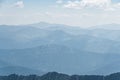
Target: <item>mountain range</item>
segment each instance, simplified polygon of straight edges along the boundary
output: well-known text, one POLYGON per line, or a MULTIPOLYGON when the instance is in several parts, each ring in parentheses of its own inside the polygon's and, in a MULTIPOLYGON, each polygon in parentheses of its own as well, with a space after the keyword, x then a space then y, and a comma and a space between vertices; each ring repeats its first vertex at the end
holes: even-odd
POLYGON ((120 54, 120 26, 119 24, 115 24, 101 25, 88 28, 83 28, 75 26, 71 26, 58 24, 51 24, 43 22, 39 23, 26 25, 1 25, 0 28, 0 71, 7 74, 7 73, 11 72, 11 73, 16 72, 23 70, 24 73, 31 70, 31 72, 38 74, 38 71, 42 73, 45 72, 54 71, 61 72, 69 74, 107 74, 118 71, 119 73, 120 69, 120 64, 119 66, 120 58, 119 60, 120 54), (12 70, 15 67, 16 67, 15 70, 12 70), (9 69, 10 70, 14 71, 13 72, 9 71, 9 69))

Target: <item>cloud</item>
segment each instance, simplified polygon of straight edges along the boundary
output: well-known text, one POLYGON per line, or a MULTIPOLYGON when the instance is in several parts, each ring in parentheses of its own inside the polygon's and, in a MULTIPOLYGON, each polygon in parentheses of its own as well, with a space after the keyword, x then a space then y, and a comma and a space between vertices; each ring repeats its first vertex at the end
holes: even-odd
POLYGON ((61 4, 63 3, 63 0, 57 0, 56 3, 61 4))
POLYGON ((0 13, 0 17, 2 17, 4 15, 0 13))
POLYGON ((45 12, 45 16, 48 16, 54 18, 64 18, 62 17, 66 18, 64 17, 70 17, 70 15, 69 14, 61 13, 54 13, 56 14, 49 12, 45 12))
POLYGON ((24 8, 24 2, 21 0, 19 1, 17 1, 14 5, 14 7, 20 8, 24 8))
POLYGON ((77 0, 75 1, 69 1, 63 5, 64 7, 69 8, 77 9, 90 8, 97 8, 107 10, 113 10, 117 8, 120 8, 120 3, 114 3, 113 5, 112 0, 77 0))

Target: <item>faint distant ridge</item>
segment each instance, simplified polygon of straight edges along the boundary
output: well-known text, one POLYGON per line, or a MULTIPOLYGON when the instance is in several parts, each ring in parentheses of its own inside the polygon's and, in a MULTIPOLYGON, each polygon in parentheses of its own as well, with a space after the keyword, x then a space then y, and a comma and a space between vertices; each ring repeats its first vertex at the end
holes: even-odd
POLYGON ((29 24, 27 25, 34 26, 44 27, 48 27, 59 26, 59 27, 62 26, 60 27, 64 26, 68 26, 69 25, 59 24, 55 23, 57 24, 45 22, 39 22, 37 23, 29 24))
POLYGON ((118 24, 112 23, 114 24, 109 24, 99 25, 91 27, 89 28, 92 29, 99 29, 112 30, 120 30, 120 24, 118 24))
POLYGON ((7 66, 5 67, 1 67, 0 70, 0 75, 8 75, 13 73, 21 75, 27 75, 34 74, 41 75, 45 73, 42 71, 29 68, 25 67, 17 66, 7 66))
POLYGON ((43 22, 39 22, 37 23, 29 24, 27 25, 34 26, 48 26, 53 25, 51 23, 43 22))

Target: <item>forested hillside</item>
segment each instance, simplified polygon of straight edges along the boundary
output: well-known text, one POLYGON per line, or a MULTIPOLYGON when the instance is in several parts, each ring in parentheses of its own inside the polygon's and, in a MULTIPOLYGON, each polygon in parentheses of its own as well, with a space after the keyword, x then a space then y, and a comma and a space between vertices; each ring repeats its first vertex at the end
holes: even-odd
POLYGON ((42 76, 32 75, 25 76, 21 75, 13 74, 6 76, 0 76, 0 80, 120 80, 120 73, 116 73, 105 76, 101 75, 71 75, 73 76, 68 75, 55 72, 50 72, 42 76))

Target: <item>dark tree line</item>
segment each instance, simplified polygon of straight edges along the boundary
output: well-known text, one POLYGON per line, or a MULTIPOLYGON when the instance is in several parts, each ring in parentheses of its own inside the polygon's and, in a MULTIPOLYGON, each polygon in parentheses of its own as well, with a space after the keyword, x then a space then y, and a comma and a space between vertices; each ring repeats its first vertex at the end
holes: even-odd
POLYGON ((33 75, 24 76, 22 75, 13 74, 6 76, 0 76, 0 80, 120 80, 120 73, 116 73, 109 75, 105 76, 99 75, 74 75, 70 76, 65 74, 61 74, 56 72, 50 72, 46 74, 41 76, 33 75))

